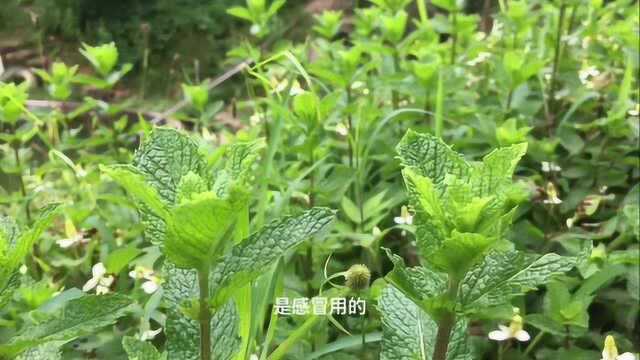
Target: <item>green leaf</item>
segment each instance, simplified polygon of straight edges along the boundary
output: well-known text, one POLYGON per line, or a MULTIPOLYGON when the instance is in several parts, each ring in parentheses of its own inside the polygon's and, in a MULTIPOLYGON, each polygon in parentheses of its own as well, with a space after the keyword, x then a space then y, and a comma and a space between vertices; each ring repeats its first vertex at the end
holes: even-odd
POLYGON ((544 303, 545 313, 553 320, 557 323, 563 325, 572 325, 584 328, 588 328, 589 315, 588 308, 594 298, 591 296, 583 296, 579 298, 572 296, 567 285, 559 281, 551 281, 547 286, 547 292, 545 296, 544 303))
POLYGON ((214 267, 212 273, 212 288, 216 291, 214 303, 218 305, 223 304, 232 294, 234 289, 240 288, 262 273, 263 269, 284 254, 287 250, 296 246, 308 238, 317 234, 327 228, 334 218, 334 213, 331 209, 317 207, 306 211, 298 216, 288 216, 272 222, 261 229, 242 242, 234 246, 214 267))
POLYGON ((123 348, 124 348, 128 356, 129 360, 161 360, 165 358, 158 351, 151 343, 143 341, 133 337, 125 336, 122 341, 123 348))
POLYGON ((215 260, 216 256, 221 256, 225 247, 224 241, 232 241, 227 235, 236 221, 236 214, 240 204, 233 199, 221 199, 211 192, 194 195, 192 200, 181 203, 172 209, 167 220, 167 235, 164 250, 168 258, 179 267, 186 268, 199 268, 215 260))
POLYGON ((165 329, 165 334, 167 338, 166 348, 168 360, 169 359, 199 360, 199 352, 200 334, 198 322, 185 316, 178 308, 168 308, 165 329))
POLYGON ((574 295, 577 299, 589 297, 594 294, 600 289, 609 284, 615 279, 627 273, 626 267, 619 265, 608 265, 595 274, 584 280, 574 295))
MULTIPOLYGON (((179 184, 182 178, 190 172, 205 177, 205 163, 198 151, 198 144, 186 135, 174 129, 159 127, 154 129, 149 138, 140 147, 136 152, 133 164, 143 175, 147 183, 151 185, 158 193, 163 202, 170 207, 175 204, 179 184)), ((145 235, 153 244, 162 244, 165 238, 166 226, 163 219, 154 213, 147 205, 139 207, 143 223, 146 225, 145 235)))
POLYGON ((137 201, 141 202, 156 215, 167 219, 168 215, 167 205, 163 201, 155 188, 150 185, 145 179, 144 175, 136 168, 130 165, 112 165, 110 166, 100 166, 101 171, 109 176, 127 191, 137 201))
MULTIPOLYGON (((199 348, 200 338, 199 323, 187 317, 177 308, 172 308, 168 310, 166 323, 167 347, 167 359, 196 360, 200 360, 199 348)), ((238 350, 241 340, 238 334, 238 328, 239 316, 233 301, 229 301, 224 306, 219 308, 212 317, 211 325, 212 349, 212 359, 230 360, 238 350)))
POLYGON ((110 253, 107 257, 105 261, 105 266, 108 273, 115 274, 119 274, 124 268, 128 266, 131 261, 143 253, 143 251, 135 247, 135 245, 130 245, 125 247, 116 249, 110 253))
POLYGON ((169 261, 165 261, 163 265, 163 273, 166 277, 166 281, 163 285, 163 297, 172 307, 176 307, 184 303, 186 301, 198 297, 198 285, 197 273, 195 270, 189 269, 182 269, 177 267, 169 261))
POLYGON ((381 314, 383 336, 382 341, 382 349, 380 355, 380 360, 430 359, 433 352, 434 342, 437 330, 437 324, 422 310, 413 302, 393 286, 388 286, 383 291, 378 304, 378 308, 381 314))
POLYGON ((318 110, 320 103, 318 96, 314 93, 305 91, 295 96, 293 100, 293 110, 296 115, 302 119, 306 121, 312 122, 317 119, 318 110))
POLYGON ((3 307, 11 299, 13 292, 19 285, 19 277, 17 273, 17 269, 38 239, 44 231, 51 223, 61 210, 58 204, 52 204, 42 209, 38 218, 30 229, 20 233, 17 224, 10 218, 0 216, 0 307, 3 307))
POLYGON ((563 273, 573 268, 576 262, 575 258, 561 256, 551 253, 538 257, 531 256, 517 251, 491 251, 483 261, 468 272, 461 285, 459 296, 459 300, 465 309, 470 309, 481 306, 483 307, 502 304, 508 301, 511 297, 523 294, 528 291, 536 289, 540 285, 547 283, 552 277, 563 273))
POLYGON ((2 274, 3 278, 0 278, 0 309, 4 309, 6 305, 11 299, 15 290, 20 286, 19 273, 17 270, 12 273, 8 275, 2 274))
POLYGON ((80 49, 80 53, 87 59, 102 76, 107 76, 117 63, 119 55, 118 50, 114 42, 109 43, 93 47, 83 43, 83 48, 80 49))
POLYGON ((192 172, 190 172, 183 177, 182 177, 178 186, 178 190, 175 202, 176 204, 180 204, 185 201, 192 200, 193 196, 197 194, 206 192, 208 189, 208 185, 204 179, 198 175, 192 172))
MULTIPOLYGON (((437 324, 430 316, 397 289, 392 286, 388 286, 383 291, 378 304, 378 308, 381 313, 383 335, 382 342, 381 360, 394 360, 417 359, 426 360, 432 358, 437 330, 437 324)), ((452 330, 447 355, 447 360, 472 360, 467 333, 467 322, 463 319, 459 319, 452 330)))
POLYGON ((439 249, 436 251, 427 259, 428 263, 440 270, 452 275, 458 279, 465 274, 470 267, 483 256, 485 252, 496 240, 496 238, 491 238, 480 234, 470 233, 460 233, 454 229, 450 237, 446 238, 439 249))
POLYGON ((461 155, 454 151, 440 139, 428 134, 424 134, 418 133, 412 130, 408 130, 396 148, 403 167, 410 168, 420 175, 429 178, 441 195, 444 190, 443 183, 447 174, 451 174, 461 177, 466 177, 470 171, 470 166, 461 155))
POLYGON ((42 209, 38 217, 31 228, 23 232, 19 237, 14 247, 10 252, 9 257, 9 261, 7 267, 9 269, 14 269, 23 261, 25 256, 30 252, 34 244, 59 213, 61 209, 58 204, 51 204, 42 209))
POLYGON ((62 354, 61 350, 62 342, 49 342, 26 351, 16 358, 16 360, 62 360, 62 354))
POLYGON ((215 183, 212 190, 221 197, 229 193, 231 184, 235 184, 241 186, 249 186, 255 177, 254 168, 260 156, 260 152, 265 146, 264 139, 258 139, 253 141, 241 142, 235 143, 226 148, 225 168, 217 174, 215 183))
POLYGON ((58 342, 65 343, 74 339, 91 333, 100 328, 111 324, 124 315, 128 308, 132 303, 131 299, 125 296, 117 294, 107 295, 89 295, 69 301, 60 312, 41 323, 24 327, 20 333, 5 345, 0 345, 0 355, 9 356, 15 356, 32 347, 51 342, 58 342))
POLYGON ((494 196, 502 188, 506 187, 512 183, 512 177, 518 163, 527 151, 527 143, 522 143, 496 149, 484 157, 481 164, 474 164, 474 167, 471 178, 471 182, 475 197, 481 197, 494 196))
POLYGON ((428 311, 425 301, 431 299, 436 298, 441 295, 446 291, 447 286, 446 275, 437 273, 424 267, 417 267, 407 268, 402 258, 391 253, 390 249, 384 249, 387 255, 394 265, 394 269, 386 275, 385 279, 403 293, 408 298, 423 309, 428 311))
POLYGON ((359 210, 352 200, 350 200, 347 196, 343 196, 341 202, 341 206, 344 213, 351 221, 359 225, 362 221, 359 210))
POLYGON ((246 20, 253 23, 253 19, 248 9, 243 7, 235 6, 237 7, 232 7, 226 10, 227 13, 238 18, 246 20))

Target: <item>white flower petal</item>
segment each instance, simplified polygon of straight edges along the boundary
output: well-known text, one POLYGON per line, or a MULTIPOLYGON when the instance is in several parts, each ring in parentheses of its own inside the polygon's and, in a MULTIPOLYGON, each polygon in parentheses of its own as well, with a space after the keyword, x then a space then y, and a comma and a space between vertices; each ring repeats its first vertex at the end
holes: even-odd
POLYGON ((408 225, 412 225, 413 221, 413 216, 410 215, 405 218, 405 223, 408 225))
POLYGON ((138 277, 137 272, 134 270, 133 270, 129 272, 129 277, 134 278, 132 279, 137 279, 138 277))
POLYGON ((397 224, 401 224, 399 225, 405 224, 405 219, 402 217, 394 217, 394 222, 397 224))
POLYGON ((99 284, 96 288, 96 294, 99 295, 103 295, 109 293, 110 290, 109 287, 104 286, 100 285, 99 284))
POLYGON ((103 276, 106 272, 106 269, 103 263, 99 262, 100 263, 96 263, 92 268, 92 274, 94 278, 98 278, 103 276))
POLYGON ((110 287, 114 281, 114 277, 112 276, 108 276, 106 277, 102 277, 104 278, 100 279, 99 284, 103 286, 110 287))
POLYGON ((514 337, 519 341, 524 342, 526 342, 530 340, 530 336, 528 332, 524 330, 520 330, 516 332, 514 337))
POLYGON ((158 288, 158 284, 153 281, 149 280, 149 281, 144 282, 141 287, 145 293, 150 294, 154 293, 158 288))
POLYGON ((56 243, 62 248, 68 248, 72 246, 76 241, 73 239, 61 239, 56 241, 56 243))
POLYGON ((511 334, 507 332, 500 330, 494 330, 496 331, 492 331, 488 334, 488 338, 492 340, 499 341, 503 341, 509 339, 511 334))
POLYGON ((84 284, 84 285, 82 289, 84 292, 88 292, 89 291, 97 286, 100 279, 95 277, 90 279, 84 284))
POLYGON ((629 352, 627 352, 620 355, 615 359, 618 360, 636 360, 636 356, 633 354, 629 352))
POLYGON ((159 328, 155 330, 148 330, 143 332, 141 336, 141 340, 143 341, 150 340, 154 338, 162 331, 162 328, 159 328))

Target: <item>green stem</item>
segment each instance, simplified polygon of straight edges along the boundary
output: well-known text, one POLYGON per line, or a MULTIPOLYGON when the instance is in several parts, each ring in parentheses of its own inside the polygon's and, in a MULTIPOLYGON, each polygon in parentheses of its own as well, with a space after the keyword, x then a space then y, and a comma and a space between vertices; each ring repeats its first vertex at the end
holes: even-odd
POLYGON ((209 270, 207 266, 206 268, 198 271, 199 293, 199 310, 200 336, 200 360, 211 360, 211 313, 209 303, 209 270))
MULTIPOLYGON (((351 141, 351 137, 353 126, 352 116, 349 110, 347 110, 348 132, 346 138, 348 147, 348 151, 349 167, 353 169, 353 159, 354 155, 353 146, 351 141)), ((345 89, 346 93, 346 102, 347 108, 351 101, 351 94, 350 89, 348 84, 345 89)))
POLYGON ((506 117, 511 109, 512 100, 513 96, 513 89, 510 89, 508 95, 505 112, 505 117, 506 117))
MULTIPOLYGON (((308 335, 309 331, 322 320, 325 319, 325 316, 311 314, 307 320, 298 328, 291 333, 269 356, 267 360, 279 360, 289 353, 291 347, 308 335)), ((346 296, 349 293, 350 289, 346 288, 339 291, 329 298, 328 297, 329 303, 331 298, 346 296)))
MULTIPOLYGON (((393 66, 394 72, 399 72, 400 62, 398 51, 395 47, 393 50, 393 66)), ((399 107, 399 95, 397 90, 393 88, 392 93, 392 106, 393 110, 397 110, 399 107)))
POLYGON ((18 178, 20 189, 22 196, 25 201, 25 211, 28 223, 32 222, 31 221, 31 216, 29 208, 29 202, 26 198, 27 196, 26 189, 23 177, 21 163, 19 155, 19 151, 17 147, 13 147, 16 166, 18 169, 18 178))
POLYGON ((451 34, 452 38, 451 57, 450 62, 452 65, 455 64, 456 53, 457 39, 457 10, 454 10, 452 13, 453 33, 451 34))
POLYGON ((444 94, 443 83, 444 82, 442 70, 439 70, 438 76, 438 80, 436 96, 435 113, 435 136, 441 138, 442 138, 443 126, 444 119, 443 118, 444 94))
POLYGON ((433 354, 433 360, 446 360, 447 352, 452 330, 455 324, 456 319, 455 306, 457 298, 458 287, 459 283, 456 279, 450 278, 448 291, 447 294, 447 299, 451 305, 451 307, 441 318, 438 322, 438 329, 436 337, 436 341, 433 354))
POLYGON ((268 359, 271 360, 278 360, 284 357, 288 353, 292 346, 307 335, 308 333, 323 317, 316 315, 311 315, 302 325, 289 335, 289 337, 278 346, 271 354, 268 359))
POLYGON ((527 356, 535 347, 542 339, 546 333, 544 331, 540 331, 533 340, 528 346, 525 350, 524 355, 525 356, 527 356))
POLYGON ((556 110, 554 104, 557 79, 557 75, 558 69, 561 50, 562 31, 566 10, 566 5, 563 3, 560 8, 557 30, 553 64, 550 84, 550 88, 548 101, 549 105, 549 113, 547 121, 548 130, 550 133, 554 125, 555 111, 556 110))

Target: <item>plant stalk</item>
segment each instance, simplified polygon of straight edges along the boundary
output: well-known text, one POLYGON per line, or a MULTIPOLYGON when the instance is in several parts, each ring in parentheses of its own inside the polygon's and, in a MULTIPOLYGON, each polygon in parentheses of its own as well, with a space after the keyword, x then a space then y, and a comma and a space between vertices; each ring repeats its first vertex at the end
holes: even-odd
POLYGON ((200 336, 200 360, 211 360, 211 313, 209 303, 209 269, 207 266, 206 268, 198 271, 199 293, 199 310, 200 336))
POLYGON ((556 39, 553 64, 551 77, 550 84, 550 88, 548 101, 549 105, 549 112, 547 122, 548 130, 550 133, 554 125, 555 119, 555 106, 553 106, 555 102, 555 93, 557 84, 557 75, 559 63, 561 48, 561 44, 563 32, 562 33, 563 26, 566 10, 566 4, 563 3, 560 8, 557 29, 556 39))
POLYGON ((446 360, 448 347, 451 335, 451 332, 455 324, 456 319, 455 306, 457 296, 459 281, 450 278, 448 291, 447 294, 447 299, 452 306, 450 310, 442 316, 442 317, 438 322, 438 327, 432 360, 446 360))
POLYGON ((22 196, 25 201, 25 210, 27 221, 31 224, 31 216, 29 208, 29 202, 26 198, 27 196, 26 189, 23 177, 21 163, 19 155, 19 151, 17 147, 13 147, 15 160, 18 171, 18 178, 20 189, 22 196))
POLYGON ((451 34, 452 38, 451 57, 450 60, 451 65, 455 64, 456 53, 457 39, 457 9, 452 12, 453 33, 451 34))

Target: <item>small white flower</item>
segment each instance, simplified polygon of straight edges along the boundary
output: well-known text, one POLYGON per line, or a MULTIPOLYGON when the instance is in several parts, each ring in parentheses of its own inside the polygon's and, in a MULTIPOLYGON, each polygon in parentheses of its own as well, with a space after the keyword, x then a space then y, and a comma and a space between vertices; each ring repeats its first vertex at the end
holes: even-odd
POLYGON ((579 71, 579 78, 582 84, 585 85, 589 88, 591 88, 592 84, 591 79, 599 75, 600 75, 600 71, 595 67, 594 66, 590 66, 585 68, 584 68, 579 71))
POLYGON ((260 33, 261 29, 260 25, 256 24, 253 24, 250 28, 250 33, 253 35, 258 35, 256 34, 260 33))
POLYGON ((490 58, 491 57, 491 53, 487 52, 480 52, 477 56, 477 57, 473 59, 468 61, 466 64, 470 66, 475 66, 484 62, 490 58))
POLYGON ((82 233, 77 233, 77 234, 69 238, 56 240, 56 242, 61 248, 65 249, 74 246, 86 243, 89 241, 85 238, 82 233))
POLYGON ((23 264, 23 265, 20 266, 19 270, 20 274, 24 275, 26 274, 28 270, 27 266, 23 264))
POLYGON ((140 338, 142 341, 151 340, 161 332, 162 332, 162 328, 159 328, 155 330, 149 330, 145 331, 141 334, 140 338))
POLYGON ((343 123, 339 123, 336 127, 335 129, 336 133, 337 133, 342 136, 347 136, 349 132, 348 128, 343 123))
POLYGON ((289 94, 291 96, 295 96, 300 94, 304 92, 304 91, 297 80, 294 80, 290 89, 289 94))
POLYGON ((249 119, 250 123, 252 126, 256 126, 260 124, 262 120, 262 118, 259 113, 258 114, 257 112, 252 115, 251 115, 249 119))
POLYGON ((413 221, 413 215, 410 214, 406 206, 402 206, 401 209, 401 215, 396 217, 394 217, 394 221, 396 224, 403 225, 412 225, 413 221))
POLYGON ((562 200, 560 199, 556 196, 552 197, 548 197, 550 198, 544 200, 543 203, 546 204, 554 205, 558 205, 562 203, 562 200))
POLYGON ((518 314, 519 310, 514 308, 514 314, 511 321, 510 326, 499 325, 499 330, 492 331, 488 334, 488 338, 492 340, 499 341, 503 341, 511 339, 515 339, 521 342, 526 342, 530 340, 530 336, 528 332, 523 329, 523 321, 522 317, 518 314))
POLYGON ((85 236, 85 232, 77 230, 71 219, 67 218, 65 221, 65 232, 66 238, 62 239, 56 240, 56 242, 61 248, 65 249, 74 246, 86 244, 90 241, 90 238, 85 236))
POLYGON ((129 276, 134 279, 142 279, 146 280, 142 283, 141 287, 146 294, 151 294, 158 290, 161 280, 156 276, 154 274, 153 270, 142 266, 136 266, 135 269, 129 272, 129 276))
POLYGON ((636 360, 635 355, 629 352, 624 353, 620 355, 618 354, 618 350, 613 337, 614 336, 608 335, 605 340, 604 347, 602 354, 602 360, 636 360))
POLYGON ((629 110, 628 109, 628 114, 631 116, 639 116, 640 114, 640 104, 638 103, 637 103, 634 105, 636 106, 629 110))
POLYGON ((368 88, 365 88, 362 90, 362 94, 365 95, 369 95, 370 91, 368 88))
POLYGON ((562 200, 558 197, 558 192, 554 184, 550 182, 548 182, 546 188, 546 192, 547 198, 542 202, 545 204, 550 204, 554 205, 561 204, 562 200))
POLYGON ((286 89, 288 85, 288 81, 287 79, 279 80, 274 77, 270 79, 270 83, 274 93, 279 93, 286 89))
POLYGON ((355 90, 361 88, 365 85, 364 82, 360 81, 356 81, 352 83, 351 88, 351 89, 355 90))
POLYGON ((562 170, 561 167, 556 164, 552 162, 541 161, 541 170, 544 172, 558 172, 562 170))
POLYGON ((374 226, 374 228, 372 230, 372 234, 375 238, 376 237, 380 236, 382 232, 381 231, 379 227, 378 226, 374 226))
POLYGON ((145 293, 149 294, 153 294, 159 288, 159 284, 156 281, 152 280, 146 280, 141 286, 141 287, 145 293))
POLYGON ((96 294, 100 295, 108 293, 110 287, 114 281, 114 277, 110 275, 106 276, 106 269, 103 263, 100 262, 95 264, 92 268, 92 278, 88 280, 85 284, 82 289, 85 293, 95 288, 96 290, 96 294))

